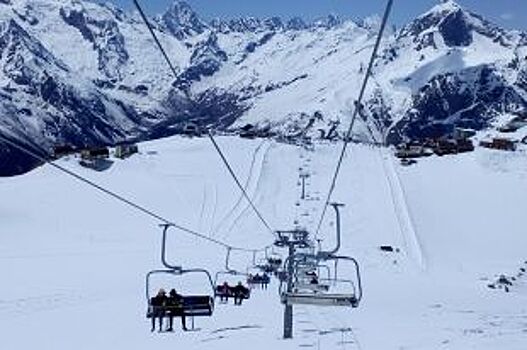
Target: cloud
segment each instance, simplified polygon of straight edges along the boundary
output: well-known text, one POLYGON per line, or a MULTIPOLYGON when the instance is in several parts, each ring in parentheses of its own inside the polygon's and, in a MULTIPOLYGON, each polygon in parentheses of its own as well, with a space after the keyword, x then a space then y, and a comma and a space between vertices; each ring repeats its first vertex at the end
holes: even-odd
POLYGON ((508 13, 504 13, 500 15, 500 17, 502 20, 509 21, 513 20, 515 16, 514 15, 513 13, 507 12, 508 13))

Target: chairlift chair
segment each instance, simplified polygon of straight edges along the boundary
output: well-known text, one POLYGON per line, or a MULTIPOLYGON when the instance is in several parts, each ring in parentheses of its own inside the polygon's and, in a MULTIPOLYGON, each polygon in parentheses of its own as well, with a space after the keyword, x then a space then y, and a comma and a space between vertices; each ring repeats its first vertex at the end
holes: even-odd
POLYGON ((267 247, 265 250, 265 257, 259 260, 255 267, 257 268, 262 272, 270 274, 276 274, 282 265, 282 259, 280 255, 274 252, 274 248, 269 254, 267 247))
MULTIPOLYGON (((212 294, 192 295, 184 295, 182 305, 181 305, 183 316, 190 317, 195 317, 212 316, 214 309, 214 299, 212 295, 214 290, 210 273, 203 269, 190 269, 186 270, 180 269, 176 270, 172 269, 167 269, 165 270, 154 270, 149 272, 146 277, 146 297, 148 306, 147 309, 147 318, 153 317, 154 313, 154 309, 151 303, 150 285, 152 276, 157 275, 167 275, 173 277, 179 277, 184 275, 193 273, 196 274, 202 274, 207 277, 207 281, 210 285, 212 294)), ((170 311, 170 307, 164 307, 165 311, 170 311)))
POLYGON ((308 248, 312 246, 312 244, 309 240, 309 233, 304 230, 293 230, 289 231, 276 231, 277 237, 275 241, 274 245, 281 248, 287 247, 294 244, 297 249, 308 248))
POLYGON ((290 292, 281 290, 281 302, 287 305, 306 305, 329 306, 347 306, 355 308, 358 307, 362 297, 362 288, 360 272, 358 263, 354 258, 343 256, 330 256, 325 259, 328 260, 347 261, 353 264, 355 272, 355 280, 349 279, 319 279, 319 281, 328 282, 328 284, 332 283, 335 285, 347 285, 349 289, 344 293, 329 293, 322 291, 317 291, 302 289, 299 288, 290 292))
POLYGON ((314 275, 306 273, 304 270, 296 268, 296 273, 294 277, 293 288, 294 291, 310 291, 316 293, 324 292, 328 292, 332 284, 331 273, 329 266, 320 264, 315 267, 317 268, 308 271, 316 271, 314 275), (317 283, 312 283, 314 276, 316 279, 317 283), (321 278, 324 271, 326 278, 321 278))
MULTIPOLYGON (((188 295, 183 295, 182 305, 178 306, 180 312, 180 316, 191 317, 193 321, 194 317, 212 316, 214 309, 214 286, 211 275, 207 270, 198 268, 194 269, 184 269, 180 266, 173 265, 168 262, 166 256, 167 237, 168 229, 173 225, 165 224, 160 226, 163 228, 162 240, 161 259, 165 269, 152 270, 146 274, 145 292, 147 301, 147 310, 146 317, 151 319, 154 315, 154 308, 151 303, 152 298, 150 293, 151 277, 157 275, 166 275, 172 277, 181 277, 190 274, 199 274, 205 276, 207 282, 210 286, 210 294, 188 295)), ((170 311, 170 307, 164 307, 164 311, 170 311)))
MULTIPOLYGON (((219 278, 222 276, 230 277, 231 276, 239 276, 243 277, 242 281, 238 282, 247 281, 248 273, 238 271, 233 269, 229 266, 230 256, 232 248, 227 248, 227 252, 225 260, 225 271, 218 271, 215 276, 213 284, 215 286, 214 291, 215 297, 224 298, 230 298, 235 296, 233 288, 231 285, 225 292, 221 286, 222 279, 219 278)), ((248 291, 242 295, 243 299, 250 299, 250 288, 244 285, 244 288, 248 291)))

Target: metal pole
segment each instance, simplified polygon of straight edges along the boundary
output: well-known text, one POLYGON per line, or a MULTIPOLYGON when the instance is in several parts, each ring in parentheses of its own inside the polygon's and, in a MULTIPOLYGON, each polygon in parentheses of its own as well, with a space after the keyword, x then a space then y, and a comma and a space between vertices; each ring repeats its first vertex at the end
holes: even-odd
POLYGON ((227 272, 231 272, 231 268, 230 270, 229 265, 230 256, 232 248, 228 247, 227 250, 227 252, 225 260, 225 268, 227 272))
MULTIPOLYGON (((284 339, 292 339, 293 335, 293 305, 286 303, 284 311, 284 339)), ((294 263, 293 258, 295 251, 294 242, 290 242, 289 247, 289 255, 287 269, 288 280, 287 281, 287 292, 290 293, 293 291, 293 277, 294 263)))
POLYGON ((309 178, 309 175, 307 174, 300 174, 300 175, 302 182, 302 190, 301 199, 304 200, 305 200, 305 181, 308 176, 309 178))
POLYGON ((343 204, 335 203, 331 203, 331 205, 335 209, 336 215, 336 241, 335 246, 332 250, 328 251, 324 251, 320 250, 318 254, 317 253, 319 259, 326 260, 328 259, 339 251, 341 246, 341 228, 339 207, 341 207, 345 205, 343 204))
POLYGON ((336 213, 336 246, 330 253, 330 255, 336 254, 340 249, 341 245, 341 227, 339 207, 345 206, 343 205, 345 204, 335 203, 331 203, 336 213))

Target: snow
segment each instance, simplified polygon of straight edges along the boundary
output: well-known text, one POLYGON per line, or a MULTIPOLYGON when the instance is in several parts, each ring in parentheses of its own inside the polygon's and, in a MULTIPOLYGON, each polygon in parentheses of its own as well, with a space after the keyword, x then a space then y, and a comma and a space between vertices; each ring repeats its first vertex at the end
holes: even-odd
POLYGON ((449 13, 450 12, 454 12, 460 10, 461 8, 455 1, 451 0, 445 0, 447 1, 442 1, 438 4, 433 7, 428 11, 424 14, 420 16, 420 18, 435 14, 441 14, 445 12, 449 13))
MULTIPOLYGON (((268 348, 377 349, 494 349, 523 350, 527 345, 527 286, 525 278, 517 280, 510 293, 486 288, 500 274, 514 275, 525 262, 527 238, 524 231, 527 190, 526 154, 479 149, 472 153, 451 157, 423 159, 413 167, 401 167, 387 150, 352 144, 346 158, 333 200, 343 202, 343 253, 355 256, 362 265, 365 298, 357 310, 295 306, 295 339, 288 341, 281 340, 282 312, 275 280, 268 291, 257 290, 242 307, 218 304, 212 318, 195 319, 199 332, 167 334, 150 333, 150 323, 145 319, 144 278, 147 271, 161 267, 159 259, 160 231, 155 221, 45 166, 21 177, 0 179, 0 274, 3 278, 0 294, 0 326, 3 349, 187 349, 268 348), (382 253, 378 246, 391 245, 400 249, 399 253, 382 253)), ((115 159, 112 168, 99 174, 78 166, 75 157, 64 158, 58 162, 180 224, 241 247, 259 248, 272 242, 272 238, 245 203, 207 139, 175 138, 140 144, 140 153, 124 161, 115 159)), ((290 229, 296 220, 311 231, 316 226, 340 146, 336 144, 315 144, 315 152, 269 141, 217 138, 251 197, 274 229, 290 229), (299 169, 312 175, 307 181, 308 199, 300 202, 299 169)), ((213 273, 222 269, 225 249, 174 230, 169 237, 169 260, 185 267, 206 267, 213 273)), ((334 219, 331 208, 320 232, 324 249, 333 246, 334 219)), ((184 292, 207 292, 207 284, 197 276, 176 287, 184 292)), ((236 252, 230 264, 243 271, 251 265, 252 255, 236 252)), ((170 288, 177 282, 159 279, 154 287, 170 288)))

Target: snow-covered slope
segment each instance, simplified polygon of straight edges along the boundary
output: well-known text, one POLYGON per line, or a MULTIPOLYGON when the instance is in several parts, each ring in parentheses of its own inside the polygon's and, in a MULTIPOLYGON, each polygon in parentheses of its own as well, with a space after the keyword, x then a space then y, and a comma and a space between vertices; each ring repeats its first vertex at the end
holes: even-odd
MULTIPOLYGON (((275 280, 268 291, 254 290, 252 298, 239 307, 218 304, 213 318, 195 319, 199 332, 150 333, 150 323, 145 319, 144 276, 148 270, 160 267, 158 223, 45 166, 17 178, 0 179, 0 254, 0 323, 2 348, 56 350, 69 349, 244 349, 442 349, 523 350, 527 345, 527 281, 525 275, 517 279, 509 292, 486 288, 501 273, 516 277, 520 268, 526 268, 525 200, 527 196, 525 152, 507 154, 482 149, 456 157, 429 158, 408 169, 395 164, 389 151, 361 145, 352 145, 333 199, 346 203, 342 213, 344 234, 342 253, 353 255, 361 262, 365 294, 362 305, 357 310, 308 307, 295 307, 295 338, 291 341, 281 341, 282 312, 275 280), (393 245, 399 252, 381 253, 379 245, 393 245)), ((245 203, 207 140, 175 138, 141 144, 141 153, 125 161, 117 160, 108 172, 96 173, 79 167, 73 158, 59 160, 60 164, 118 192, 183 225, 235 245, 253 248, 268 245, 273 239, 245 203)), ((311 230, 315 228, 339 148, 335 145, 316 145, 315 153, 270 141, 251 141, 222 137, 218 139, 261 212, 275 229, 290 229, 295 221, 311 230), (307 187, 307 201, 300 201, 299 168, 311 174, 307 187)), ((185 267, 205 267, 213 273, 222 268, 226 250, 174 230, 169 241, 169 260, 185 267)), ((184 293, 210 291, 202 279, 156 280, 154 287, 176 288, 184 293)), ((331 212, 321 232, 324 247, 332 246, 334 225, 331 212)), ((252 264, 252 254, 233 253, 232 266, 243 271, 252 264)), ((346 278, 345 265, 339 268, 346 278)))
MULTIPOLYGON (((66 143, 79 146, 113 143, 128 139, 151 139, 178 133, 188 120, 231 132, 250 123, 267 134, 289 137, 334 138, 342 135, 354 106, 379 24, 375 17, 355 23, 332 16, 308 24, 297 18, 292 20, 246 18, 205 22, 185 2, 177 1, 163 14, 150 20, 179 73, 177 79, 173 78, 137 12, 127 13, 111 5, 75 0, 14 0, 0 3, 0 19, 2 31, 0 86, 2 116, 0 120, 1 130, 48 153, 53 145, 66 143)), ((450 1, 444 1, 397 31, 388 31, 365 100, 364 120, 357 125, 356 136, 364 140, 370 138, 366 125, 375 132, 374 138, 392 143, 448 134, 456 127, 487 128, 502 114, 524 115, 526 110, 527 34, 516 31, 507 31, 450 1)), ((3 162, 13 150, 3 149, 3 162)))

